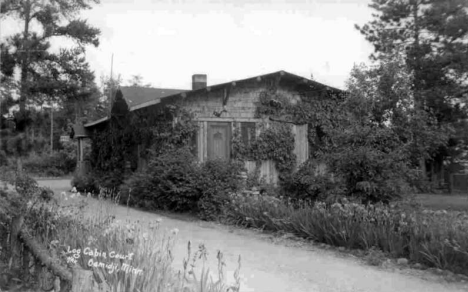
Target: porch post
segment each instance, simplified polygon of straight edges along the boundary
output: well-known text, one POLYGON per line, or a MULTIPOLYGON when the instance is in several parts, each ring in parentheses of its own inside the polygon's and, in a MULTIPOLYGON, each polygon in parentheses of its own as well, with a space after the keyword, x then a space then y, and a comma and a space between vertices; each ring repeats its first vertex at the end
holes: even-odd
POLYGON ((83 147, 84 139, 88 137, 89 137, 83 123, 81 119, 78 119, 76 124, 74 126, 75 137, 77 140, 77 162, 76 171, 78 175, 85 175, 87 171, 84 159, 83 147))

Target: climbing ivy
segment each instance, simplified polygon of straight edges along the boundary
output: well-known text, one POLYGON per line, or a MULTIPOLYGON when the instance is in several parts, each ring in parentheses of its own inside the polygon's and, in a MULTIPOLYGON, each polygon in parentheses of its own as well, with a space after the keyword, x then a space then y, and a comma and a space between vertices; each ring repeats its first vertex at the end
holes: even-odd
POLYGON ((323 89, 322 91, 302 92, 293 99, 277 92, 265 91, 260 94, 260 98, 256 113, 256 118, 263 118, 268 117, 273 120, 280 120, 286 123, 299 125, 308 124, 308 140, 312 156, 313 158, 318 153, 327 149, 333 144, 333 140, 329 133, 334 129, 341 126, 348 116, 342 112, 340 105, 345 97, 343 93, 323 89))
POLYGON ((133 122, 135 126, 135 140, 144 146, 144 148, 157 154, 160 154, 168 150, 185 146, 189 146, 193 148, 195 145, 194 141, 198 127, 194 119, 194 115, 188 110, 184 109, 179 105, 166 105, 154 110, 150 110, 142 111, 135 115, 133 122))
POLYGON ((291 97, 281 93, 274 89, 270 88, 260 93, 259 101, 256 112, 256 118, 271 121, 260 123, 260 134, 247 146, 242 139, 239 125, 235 127, 233 138, 233 150, 235 159, 256 161, 258 169, 262 160, 273 160, 279 173, 279 177, 282 182, 289 179, 295 167, 296 157, 294 153, 294 136, 291 129, 293 124, 299 125, 308 124, 308 137, 312 158, 333 144, 332 137, 327 134, 340 125, 345 116, 340 111, 339 105, 345 97, 342 93, 324 89, 320 91, 308 92, 302 92, 297 96, 291 97))
POLYGON ((193 116, 189 111, 182 109, 177 105, 162 105, 155 108, 150 108, 137 112, 130 112, 122 96, 118 91, 111 115, 110 121, 105 128, 94 132, 92 136, 92 165, 94 173, 105 178, 99 183, 108 187, 118 187, 124 179, 127 163, 130 163, 131 170, 136 170, 138 163, 138 145, 143 146, 140 150, 140 156, 145 157, 151 152, 158 155, 168 150, 188 145, 193 142, 197 128, 193 120, 193 116))
POLYGON ((275 162, 276 167, 280 174, 280 177, 292 172, 294 168, 296 160, 296 157, 294 153, 294 136, 291 130, 291 126, 286 124, 276 123, 269 123, 269 127, 264 124, 260 124, 261 127, 259 136, 254 138, 247 146, 241 139, 240 130, 238 126, 235 128, 233 138, 234 159, 256 161, 258 166, 258 164, 265 160, 271 160, 275 162))

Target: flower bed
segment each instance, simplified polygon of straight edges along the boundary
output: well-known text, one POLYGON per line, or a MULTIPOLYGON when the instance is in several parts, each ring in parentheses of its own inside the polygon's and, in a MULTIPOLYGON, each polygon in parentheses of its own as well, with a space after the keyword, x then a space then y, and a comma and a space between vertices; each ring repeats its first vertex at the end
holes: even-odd
POLYGON ((229 203, 224 209, 224 220, 229 223, 272 231, 280 231, 292 233, 299 237, 310 239, 319 242, 351 249, 367 249, 376 248, 395 258, 405 257, 412 261, 432 267, 449 270, 453 272, 468 275, 468 214, 463 212, 430 211, 413 208, 406 208, 402 203, 389 206, 379 205, 364 205, 345 201, 341 203, 327 204, 320 202, 310 205, 305 203, 294 206, 288 201, 268 196, 241 193, 231 194, 229 203))
MULTIPOLYGON (((73 206, 67 209, 61 208, 52 212, 55 232, 54 240, 48 237, 51 247, 61 259, 61 263, 71 268, 76 264, 86 269, 93 270, 95 277, 100 279, 100 288, 106 291, 152 291, 156 287, 161 291, 197 291, 200 287, 205 291, 225 291, 229 288, 233 291, 239 291, 239 281, 233 286, 226 285, 222 269, 218 271, 220 278, 216 282, 212 279, 208 279, 208 271, 203 270, 199 280, 194 272, 195 262, 192 262, 192 269, 184 264, 184 271, 178 272, 172 267, 173 258, 172 253, 178 230, 174 229, 169 233, 162 232, 159 227, 161 219, 145 224, 138 221, 124 221, 116 220, 105 211, 107 205, 115 203, 111 201, 100 199, 101 208, 104 214, 97 214, 91 218, 84 218, 82 211, 77 212, 80 207, 73 206)), ((187 262, 192 257, 189 242, 187 262)), ((201 251, 195 251, 195 259, 201 251)), ((83 196, 82 200, 86 205, 86 200, 83 196)))
MULTIPOLYGON (((101 291, 154 291, 155 287, 159 291, 217 291, 239 291, 240 280, 239 276, 240 260, 235 276, 236 284, 228 285, 224 276, 222 254, 218 252, 218 281, 208 277, 213 273, 206 269, 202 269, 201 274, 194 272, 195 259, 207 254, 202 248, 192 253, 189 241, 187 258, 182 271, 177 272, 172 266, 173 257, 172 253, 177 229, 173 229, 170 234, 162 232, 159 227, 160 218, 146 225, 139 222, 123 222, 115 219, 109 211, 115 204, 115 198, 104 199, 104 194, 99 196, 98 211, 89 216, 84 215, 89 200, 78 193, 70 195, 72 203, 64 206, 63 201, 67 201, 69 195, 64 191, 57 199, 53 193, 37 186, 37 182, 27 176, 15 177, 16 189, 19 193, 0 190, 0 252, 0 270, 9 261, 2 250, 10 250, 6 236, 11 227, 9 217, 16 213, 24 213, 24 226, 28 239, 37 243, 37 250, 48 259, 53 259, 55 266, 62 267, 67 275, 64 279, 71 277, 72 268, 80 267, 93 273, 101 291), (190 266, 187 265, 193 255, 193 259, 190 266)), ((11 278, 1 279, 0 290, 16 285, 17 279, 21 277, 21 285, 34 285, 34 291, 41 289, 49 291, 53 289, 57 277, 47 269, 42 267, 43 262, 37 262, 28 273, 23 273, 21 269, 16 269, 11 278), (40 283, 33 282, 34 277, 41 279, 40 283)), ((59 283, 70 288, 67 280, 59 283)), ((24 253, 19 262, 24 264, 24 253)), ((205 265, 205 258, 203 258, 203 268, 205 265)))

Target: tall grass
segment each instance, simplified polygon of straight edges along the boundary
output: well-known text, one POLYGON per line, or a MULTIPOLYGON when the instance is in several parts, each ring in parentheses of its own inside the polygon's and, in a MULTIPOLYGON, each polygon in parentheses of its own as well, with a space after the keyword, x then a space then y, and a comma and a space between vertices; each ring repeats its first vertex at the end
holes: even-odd
POLYGON ((266 196, 256 196, 240 194, 233 194, 229 203, 224 209, 224 220, 228 223, 235 224, 272 231, 283 231, 295 234, 297 236, 332 245, 344 247, 351 249, 362 249, 367 250, 374 248, 380 250, 393 257, 406 257, 411 261, 468 275, 468 214, 463 212, 432 211, 405 207, 405 204, 396 204, 387 207, 383 205, 365 205, 349 202, 329 204, 318 202, 312 205, 304 204, 300 206, 295 206, 283 200, 266 196))
POLYGON ((101 192, 97 203, 92 206, 87 206, 85 197, 79 197, 63 199, 61 203, 73 201, 74 203, 67 206, 49 207, 37 211, 43 219, 45 214, 55 214, 48 220, 49 229, 43 239, 45 243, 52 242, 51 247, 60 258, 62 264, 72 268, 77 265, 82 268, 92 270, 95 278, 103 290, 112 292, 129 291, 238 291, 240 286, 239 272, 240 262, 235 274, 235 282, 232 286, 225 283, 223 268, 224 264, 222 253, 218 254, 218 279, 214 280, 205 264, 206 251, 202 248, 192 254, 189 242, 187 257, 184 263, 184 271, 176 271, 172 268, 173 258, 173 250, 176 239, 177 231, 163 232, 160 228, 160 221, 158 220, 144 224, 138 221, 127 219, 123 221, 117 220, 111 215, 118 199, 113 192, 101 192), (89 267, 90 260, 108 265, 113 264, 121 268, 125 264, 143 271, 137 274, 122 270, 111 273, 108 267, 89 267), (66 251, 79 248, 81 252, 76 264, 67 263, 66 251), (84 249, 88 248, 107 253, 105 259, 102 255, 97 257, 83 254, 84 249), (111 251, 124 255, 133 254, 132 258, 123 260, 109 257, 111 251), (203 259, 203 266, 201 275, 197 276, 194 270, 197 260, 203 259), (187 264, 191 256, 194 256, 190 268, 187 264))

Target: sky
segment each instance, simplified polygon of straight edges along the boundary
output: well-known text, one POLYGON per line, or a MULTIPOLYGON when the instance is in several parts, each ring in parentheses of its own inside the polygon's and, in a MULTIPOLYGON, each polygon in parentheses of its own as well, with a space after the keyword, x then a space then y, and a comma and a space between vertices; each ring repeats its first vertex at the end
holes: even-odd
MULTIPOLYGON (((283 70, 309 79, 312 75, 316 81, 342 89, 354 64, 367 63, 373 48, 354 27, 355 23, 361 25, 371 20, 370 0, 132 0, 103 0, 80 16, 102 31, 99 48, 87 47, 86 57, 99 82, 100 75, 110 75, 112 54, 113 58, 113 75, 121 75, 125 82, 133 75, 142 75, 144 83, 151 83, 153 87, 184 89, 190 89, 192 74, 207 74, 208 86, 283 70)), ((1 25, 1 39, 22 29, 20 22, 10 19, 3 19, 1 25)), ((63 40, 53 40, 54 47, 65 45, 63 40)))

